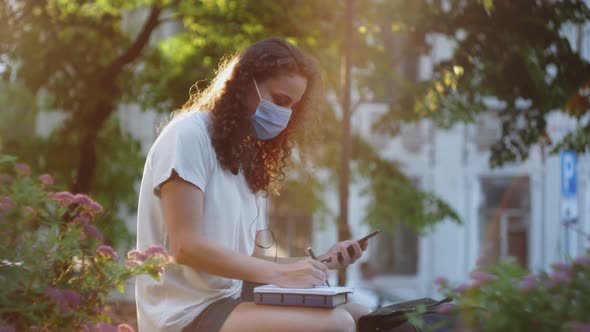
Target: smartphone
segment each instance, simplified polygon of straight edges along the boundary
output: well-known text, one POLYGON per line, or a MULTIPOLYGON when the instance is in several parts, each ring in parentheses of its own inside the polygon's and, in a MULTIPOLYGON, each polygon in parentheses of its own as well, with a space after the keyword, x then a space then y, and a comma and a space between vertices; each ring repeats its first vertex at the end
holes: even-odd
MULTIPOLYGON (((381 229, 377 229, 377 230, 365 236, 358 240, 356 241, 360 244, 362 243, 360 242, 366 241, 371 238, 375 236, 381 232, 381 229)), ((347 247, 347 250, 350 257, 354 256, 355 252, 355 250, 353 246, 351 245, 347 247)), ((341 254, 339 252, 338 255, 338 261, 341 262, 343 261, 343 258, 341 254)))
POLYGON ((359 243, 365 241, 374 236, 375 236, 381 232, 381 229, 377 229, 377 230, 373 232, 358 240, 356 241, 359 242, 359 243))

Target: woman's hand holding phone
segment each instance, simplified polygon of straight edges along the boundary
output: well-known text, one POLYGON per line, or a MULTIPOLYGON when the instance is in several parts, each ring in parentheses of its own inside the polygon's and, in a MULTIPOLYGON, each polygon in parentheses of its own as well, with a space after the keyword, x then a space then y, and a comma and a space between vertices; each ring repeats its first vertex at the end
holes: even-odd
POLYGON ((362 252, 368 247, 368 239, 380 233, 382 230, 377 230, 358 240, 349 240, 338 242, 325 253, 319 256, 318 260, 325 264, 330 269, 339 269, 344 268, 358 260, 362 256, 362 252))
POLYGON ((363 249, 357 241, 351 240, 345 240, 337 243, 330 248, 327 252, 322 255, 318 256, 318 260, 320 261, 330 269, 339 269, 344 268, 349 265, 353 263, 361 257, 363 249), (342 259, 337 258, 342 256, 342 259), (352 250, 348 249, 350 246, 352 250), (352 251, 352 255, 350 254, 352 251))

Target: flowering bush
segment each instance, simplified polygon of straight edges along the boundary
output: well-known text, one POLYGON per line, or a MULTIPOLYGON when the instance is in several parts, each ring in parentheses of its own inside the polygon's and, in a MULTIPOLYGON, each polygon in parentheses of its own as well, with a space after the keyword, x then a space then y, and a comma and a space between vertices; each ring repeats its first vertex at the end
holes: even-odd
POLYGON ((14 158, 0 156, 0 233, 2 237, 0 244, 0 324, 0 331, 133 331, 129 325, 123 323, 117 327, 110 325, 111 319, 105 303, 108 294, 113 290, 123 291, 125 281, 139 274, 147 274, 158 279, 171 258, 162 247, 152 247, 143 252, 135 250, 129 252, 126 258, 121 258, 113 248, 103 243, 103 236, 94 225, 99 222, 103 207, 88 196, 56 190, 52 177, 46 174, 35 177, 27 165, 15 163, 14 158))
POLYGON ((461 323, 477 331, 590 331, 590 249, 585 255, 574 259, 569 264, 561 263, 553 264, 550 271, 545 271, 535 274, 531 274, 512 262, 504 262, 481 271, 471 272, 471 282, 457 287, 452 287, 446 279, 440 277, 435 281, 439 286, 443 294, 456 299, 455 304, 445 304, 438 309, 442 313, 455 313, 459 315, 461 323))

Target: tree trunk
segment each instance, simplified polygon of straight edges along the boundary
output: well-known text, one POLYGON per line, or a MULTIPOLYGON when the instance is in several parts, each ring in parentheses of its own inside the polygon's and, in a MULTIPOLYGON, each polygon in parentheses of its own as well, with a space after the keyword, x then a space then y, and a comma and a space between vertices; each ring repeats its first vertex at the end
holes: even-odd
POLYGON ((147 44, 153 31, 160 23, 159 16, 162 11, 161 7, 155 5, 150 8, 150 13, 139 34, 129 48, 122 53, 110 63, 102 73, 96 84, 89 84, 90 87, 94 86, 100 97, 92 111, 87 117, 82 110, 83 117, 82 122, 83 138, 80 147, 80 157, 78 166, 76 179, 72 184, 70 190, 74 193, 88 193, 91 189, 96 172, 97 157, 96 150, 96 146, 98 135, 104 124, 115 110, 118 101, 121 94, 118 90, 116 84, 118 77, 127 65, 139 57, 142 51, 147 44))
MULTIPOLYGON (((352 42, 353 0, 347 0, 346 7, 346 26, 344 38, 345 55, 344 62, 344 70, 342 111, 342 140, 341 163, 340 186, 340 212, 338 224, 338 233, 339 241, 347 240, 351 238, 350 229, 348 222, 349 194, 349 187, 351 148, 352 144, 351 139, 350 127, 351 107, 351 66, 352 42)), ((346 269, 340 269, 338 275, 338 284, 342 286, 346 285, 346 269)))
POLYGON ((80 156, 76 178, 73 183, 70 189, 71 193, 88 193, 90 190, 96 169, 96 163, 97 159, 96 152, 97 131, 96 130, 89 132, 85 135, 80 146, 80 156))
POLYGON ((80 145, 78 169, 76 178, 71 186, 70 191, 74 193, 86 193, 90 192, 96 172, 97 160, 97 153, 96 149, 98 136, 100 131, 115 109, 115 102, 119 99, 119 95, 116 90, 112 84, 108 94, 113 99, 107 102, 99 102, 90 116, 82 121, 83 125, 79 128, 83 131, 82 136, 82 141, 80 145))

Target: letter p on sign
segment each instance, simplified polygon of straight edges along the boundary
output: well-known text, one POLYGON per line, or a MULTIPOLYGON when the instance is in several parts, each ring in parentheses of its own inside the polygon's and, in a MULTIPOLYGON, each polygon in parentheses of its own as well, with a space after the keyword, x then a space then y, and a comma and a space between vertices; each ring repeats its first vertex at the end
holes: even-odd
POLYGON ((577 167, 576 158, 576 153, 572 151, 562 151, 561 154, 561 169, 562 191, 562 197, 575 197, 577 189, 577 180, 576 171, 577 167))

